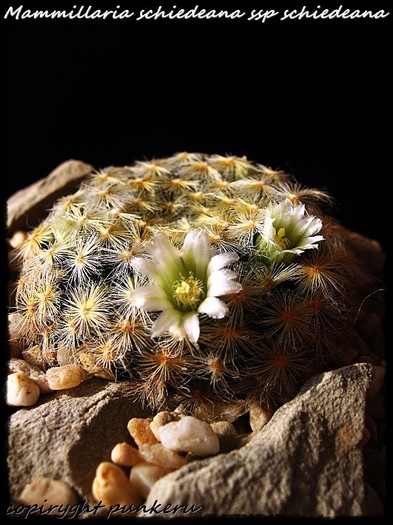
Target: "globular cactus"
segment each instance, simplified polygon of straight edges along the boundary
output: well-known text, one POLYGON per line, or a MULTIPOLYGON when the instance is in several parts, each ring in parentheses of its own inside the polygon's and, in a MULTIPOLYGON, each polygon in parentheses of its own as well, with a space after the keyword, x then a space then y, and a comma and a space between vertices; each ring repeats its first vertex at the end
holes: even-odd
POLYGON ((39 344, 49 364, 75 362, 90 371, 115 378, 128 378, 135 382, 137 392, 146 403, 155 408, 164 406, 168 398, 176 399, 192 410, 197 404, 217 399, 256 402, 273 408, 291 397, 308 376, 335 364, 335 349, 345 347, 360 303, 359 290, 360 269, 355 258, 344 242, 345 230, 328 215, 330 199, 324 192, 303 187, 286 174, 249 161, 243 157, 181 153, 168 158, 122 167, 109 167, 92 175, 76 193, 58 200, 46 219, 31 233, 20 249, 23 264, 16 292, 16 310, 22 319, 21 342, 25 347, 39 344))

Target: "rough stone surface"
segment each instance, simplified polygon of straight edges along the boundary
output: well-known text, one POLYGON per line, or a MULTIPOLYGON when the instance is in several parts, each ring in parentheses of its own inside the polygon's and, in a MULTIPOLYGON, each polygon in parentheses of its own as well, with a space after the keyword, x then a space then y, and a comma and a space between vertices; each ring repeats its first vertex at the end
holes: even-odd
POLYGON ((37 476, 43 476, 62 480, 74 488, 82 498, 91 499, 91 488, 97 467, 102 461, 110 460, 111 452, 116 443, 128 440, 127 422, 134 416, 147 417, 151 415, 134 400, 130 384, 118 382, 108 382, 102 379, 95 378, 84 382, 77 388, 45 395, 40 400, 38 404, 31 408, 19 410, 12 414, 9 421, 8 448, 9 491, 12 498, 17 498, 27 483, 37 476))
POLYGON ((47 215, 47 211, 53 204, 57 198, 75 192, 82 181, 94 168, 88 164, 77 160, 69 160, 64 162, 60 165, 47 176, 13 194, 7 201, 7 225, 10 236, 17 230, 24 230, 32 227, 36 225, 47 215))
POLYGON ((361 442, 364 427, 365 411, 365 394, 372 377, 372 366, 368 364, 356 364, 316 376, 305 384, 298 396, 277 410, 270 421, 255 436, 247 445, 226 455, 194 462, 158 481, 153 487, 146 502, 147 507, 157 500, 163 505, 169 502, 191 506, 203 506, 198 515, 202 516, 215 515, 270 515, 316 517, 360 516, 365 514, 366 493, 363 475, 363 460, 361 442))
POLYGON ((375 239, 371 239, 353 231, 347 230, 346 242, 348 247, 358 255, 360 260, 362 261, 368 272, 378 277, 382 277, 386 261, 386 256, 379 242, 375 239))

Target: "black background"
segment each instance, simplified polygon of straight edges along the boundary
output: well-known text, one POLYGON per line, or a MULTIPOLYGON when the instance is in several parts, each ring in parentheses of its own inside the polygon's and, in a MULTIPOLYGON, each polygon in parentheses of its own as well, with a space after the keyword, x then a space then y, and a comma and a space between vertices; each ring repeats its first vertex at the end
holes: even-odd
MULTIPOLYGON (((83 160, 99 168, 168 155, 185 150, 211 153, 245 155, 250 159, 292 173, 302 184, 326 189, 335 197, 337 207, 334 213, 345 225, 385 244, 387 228, 386 211, 388 207, 386 132, 386 36, 390 16, 384 20, 322 20, 250 22, 244 20, 89 20, 5 20, 8 31, 7 67, 8 73, 7 165, 8 177, 7 195, 46 175, 60 163, 71 158, 83 160)), ((302 8, 337 8, 341 3, 328 0, 279 3, 273 0, 222 2, 149 0, 142 3, 129 0, 78 3, 74 1, 48 5, 43 2, 23 2, 24 9, 64 9, 76 4, 108 9, 120 6, 131 11, 159 7, 193 7, 234 10, 302 8)), ((388 10, 385 1, 343 2, 342 6, 354 9, 388 10)), ((4 13, 9 4, 18 7, 20 3, 3 4, 4 13)))

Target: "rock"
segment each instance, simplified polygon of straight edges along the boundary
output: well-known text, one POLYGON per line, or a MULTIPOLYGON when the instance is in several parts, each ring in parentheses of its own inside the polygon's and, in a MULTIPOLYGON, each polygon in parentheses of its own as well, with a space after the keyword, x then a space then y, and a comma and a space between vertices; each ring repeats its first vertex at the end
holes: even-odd
POLYGON ((160 440, 159 431, 160 427, 172 421, 177 421, 181 418, 181 414, 174 412, 162 411, 155 415, 149 426, 155 437, 159 442, 160 440))
POLYGON ((8 349, 9 357, 12 358, 21 358, 23 354, 23 348, 20 343, 16 340, 15 339, 11 339, 8 343, 8 349))
POLYGON ((220 447, 218 438, 210 425, 206 422, 192 416, 184 416, 178 421, 171 422, 159 428, 159 434, 161 443, 168 449, 179 452, 189 452, 200 457, 218 454, 220 447))
POLYGON ((46 372, 46 376, 49 386, 53 390, 62 390, 72 388, 79 386, 83 379, 82 368, 76 365, 70 364, 69 365, 65 365, 48 369, 46 372))
POLYGON ((82 181, 93 171, 93 167, 83 162, 76 160, 68 160, 60 165, 47 176, 13 194, 7 201, 7 226, 10 237, 18 230, 22 230, 36 226, 47 214, 49 209, 53 206, 55 200, 69 193, 75 192, 82 181))
POLYGON ((249 420, 250 426, 253 432, 256 432, 262 429, 269 421, 274 413, 273 410, 266 408, 254 403, 249 408, 249 420))
POLYGON ((117 443, 128 440, 127 423, 132 416, 147 417, 151 414, 137 402, 130 382, 108 382, 99 378, 94 378, 81 384, 78 388, 51 393, 41 397, 37 405, 28 409, 21 409, 11 415, 8 427, 8 454, 9 490, 11 498, 17 498, 27 483, 38 475, 63 480, 75 489, 81 497, 92 501, 91 489, 97 466, 106 459, 110 459, 112 449, 117 443))
MULTIPOLYGON (((270 516, 274 515, 312 517, 362 516, 369 511, 366 506, 363 472, 363 455, 360 443, 363 435, 366 392, 371 380, 373 367, 368 364, 355 364, 316 376, 307 381, 297 396, 277 410, 271 419, 246 446, 227 454, 192 462, 155 483, 150 492, 146 502, 147 509, 157 500, 164 506, 170 502, 196 507, 201 506, 197 516, 248 515, 270 516)), ((175 516, 182 516, 180 508, 175 516)))
POLYGON ((14 339, 18 340, 20 336, 23 335, 23 317, 20 313, 15 312, 8 315, 8 331, 10 340, 14 339))
POLYGON ((173 471, 173 470, 165 468, 161 466, 151 464, 144 462, 139 462, 132 467, 130 475, 130 481, 132 485, 136 488, 143 498, 146 498, 152 487, 156 481, 164 476, 169 473, 173 471))
POLYGON ((187 459, 176 452, 171 450, 167 448, 161 443, 157 443, 152 445, 146 444, 141 444, 139 447, 139 451, 144 461, 149 463, 163 467, 169 469, 177 469, 183 466, 187 463, 187 459))
POLYGON ((97 468, 95 477, 93 481, 93 487, 92 489, 93 495, 97 502, 102 502, 102 504, 109 507, 108 511, 114 506, 138 506, 141 500, 141 496, 120 467, 110 462, 101 462, 97 468))
POLYGON ((10 373, 13 373, 21 371, 28 375, 37 385, 42 393, 47 393, 52 391, 49 386, 45 372, 38 367, 29 363, 23 359, 15 358, 11 358, 8 362, 8 369, 10 373))
POLYGON ((150 428, 151 419, 137 418, 132 418, 128 423, 127 428, 131 436, 134 440, 137 446, 143 445, 145 444, 149 445, 157 443, 157 440, 150 428))
POLYGON ((383 277, 383 273, 386 260, 385 254, 380 244, 377 240, 371 239, 353 231, 347 230, 345 240, 346 244, 358 257, 365 267, 367 271, 377 277, 383 277))
POLYGON ((218 421, 210 424, 212 429, 217 436, 219 441, 219 449, 220 453, 226 453, 236 448, 239 441, 239 437, 235 427, 232 423, 225 421, 218 421))
MULTIPOLYGON (((103 368, 97 365, 96 360, 92 353, 88 351, 81 351, 78 355, 78 360, 81 366, 87 373, 92 375, 96 377, 100 377, 105 379, 114 380, 114 375, 110 371, 103 368)), ((72 361, 73 357, 67 350, 65 347, 61 347, 61 355, 64 365, 68 360, 68 363, 72 361)))
POLYGON ((29 234, 25 231, 23 231, 17 230, 12 236, 9 240, 9 246, 13 249, 19 248, 27 239, 29 234))
POLYGON ((126 442, 122 442, 115 445, 111 452, 111 460, 112 462, 122 466, 130 467, 141 461, 141 457, 139 451, 126 442))
POLYGON ((40 396, 40 390, 37 384, 23 371, 19 371, 10 374, 7 376, 6 387, 6 401, 9 406, 18 407, 26 407, 34 405, 38 400, 40 396))
POLYGON ((31 347, 28 349, 22 351, 23 359, 30 364, 37 367, 43 371, 45 368, 45 362, 42 351, 41 347, 38 345, 34 345, 36 346, 31 347))
POLYGON ((77 504, 77 497, 74 491, 64 482, 60 480, 56 480, 40 476, 40 477, 35 478, 28 484, 26 486, 17 500, 24 505, 32 506, 35 505, 42 506, 43 511, 48 510, 50 515, 59 515, 59 509, 55 507, 49 508, 52 506, 61 506, 66 507, 67 505, 71 507, 77 504))

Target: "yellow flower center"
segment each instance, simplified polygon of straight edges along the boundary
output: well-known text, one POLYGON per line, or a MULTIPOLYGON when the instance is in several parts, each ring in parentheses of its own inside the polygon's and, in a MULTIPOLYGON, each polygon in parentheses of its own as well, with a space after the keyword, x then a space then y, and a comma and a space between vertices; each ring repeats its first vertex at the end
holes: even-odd
POLYGON ((285 237, 286 231, 284 227, 281 227, 276 234, 275 239, 275 241, 279 244, 282 249, 286 249, 288 248, 290 243, 289 239, 285 237))
POLYGON ((194 309, 199 304, 204 295, 203 283, 197 278, 193 274, 190 270, 188 278, 186 278, 180 274, 180 279, 176 281, 173 285, 173 296, 179 307, 181 307, 194 309))

